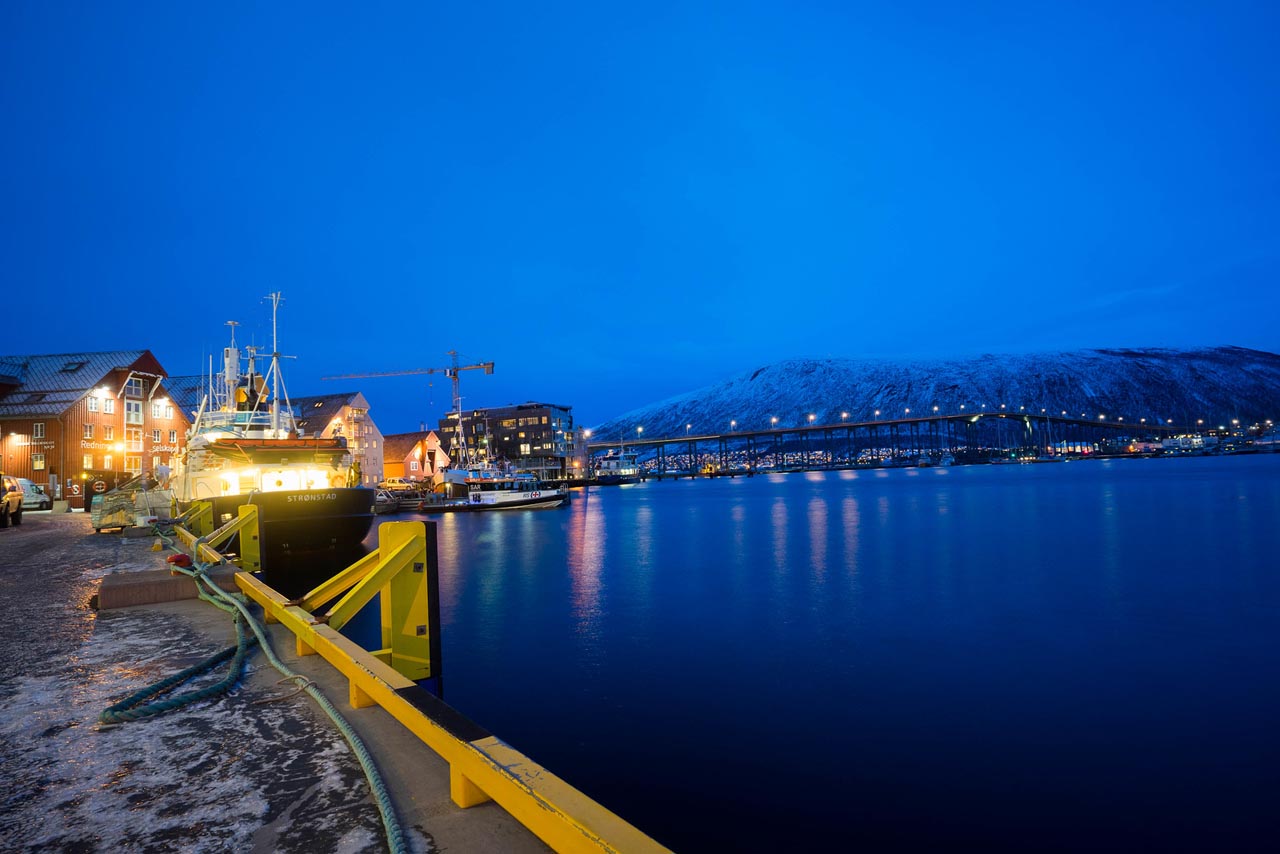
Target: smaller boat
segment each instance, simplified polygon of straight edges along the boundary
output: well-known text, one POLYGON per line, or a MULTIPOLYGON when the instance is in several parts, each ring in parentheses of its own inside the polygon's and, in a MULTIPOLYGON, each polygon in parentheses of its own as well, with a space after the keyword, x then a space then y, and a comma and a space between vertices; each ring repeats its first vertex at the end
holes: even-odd
POLYGON ((401 494, 385 489, 378 489, 375 494, 375 498, 373 508, 375 514, 378 515, 395 512, 400 509, 401 494))
POLYGON ((603 485, 613 485, 637 483, 641 477, 641 472, 636 453, 622 451, 616 454, 611 453, 596 462, 595 477, 596 483, 603 485))
POLYGON ((514 509, 540 509, 560 506, 569 499, 569 490, 564 487, 555 487, 544 484, 531 473, 507 472, 494 469, 478 468, 467 471, 465 477, 451 482, 465 485, 465 496, 461 498, 442 499, 435 495, 419 504, 419 512, 430 513, 453 512, 467 512, 514 509))

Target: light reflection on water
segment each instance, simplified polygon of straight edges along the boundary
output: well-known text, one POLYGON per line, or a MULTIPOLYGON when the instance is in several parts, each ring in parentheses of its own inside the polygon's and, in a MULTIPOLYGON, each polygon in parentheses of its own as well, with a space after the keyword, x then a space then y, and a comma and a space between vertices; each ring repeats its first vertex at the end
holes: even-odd
POLYGON ((811 473, 590 489, 562 510, 439 517, 447 699, 505 739, 679 851, 821 848, 832 839, 888 851, 932 846, 1018 848, 1050 826, 1068 848, 1105 838, 1124 848, 1187 840, 1210 827, 1228 841, 1267 823, 1280 753, 1269 723, 1280 713, 1280 690, 1267 675, 1280 669, 1280 582, 1272 568, 1280 547, 1280 457, 811 473))

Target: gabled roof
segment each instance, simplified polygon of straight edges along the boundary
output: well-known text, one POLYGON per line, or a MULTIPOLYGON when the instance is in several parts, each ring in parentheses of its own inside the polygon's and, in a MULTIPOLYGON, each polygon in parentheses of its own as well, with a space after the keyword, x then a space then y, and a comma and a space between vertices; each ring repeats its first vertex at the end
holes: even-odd
POLYGON ((425 442, 435 431, 417 431, 408 433, 384 435, 383 439, 384 459, 402 459, 408 456, 419 442, 425 442))
POLYGON ((206 392, 207 378, 200 375, 170 377, 164 381, 164 387, 175 404, 190 420, 194 413, 199 408, 201 400, 206 392))
POLYGON ((0 416, 58 416, 94 388, 100 385, 113 371, 129 371, 164 376, 163 368, 148 350, 131 350, 94 353, 69 353, 28 356, 0 356, 0 384, 8 389, 0 399, 0 416))
POLYGON ((359 395, 358 391, 303 397, 292 397, 290 401, 297 414, 297 425, 309 433, 321 433, 327 428, 331 420, 340 415, 344 406, 355 405, 355 400, 359 395))

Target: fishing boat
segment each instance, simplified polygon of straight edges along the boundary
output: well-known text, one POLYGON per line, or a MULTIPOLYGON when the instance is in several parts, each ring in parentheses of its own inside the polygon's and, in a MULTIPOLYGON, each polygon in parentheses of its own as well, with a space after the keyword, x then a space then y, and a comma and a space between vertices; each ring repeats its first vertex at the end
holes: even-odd
POLYGON ((265 376, 256 372, 256 347, 246 347, 247 369, 241 373, 241 353, 235 342, 233 321, 231 346, 224 348, 221 373, 209 377, 209 387, 187 435, 186 447, 174 460, 170 483, 179 512, 199 501, 212 502, 215 523, 221 525, 235 516, 239 506, 250 503, 258 507, 261 547, 265 566, 274 557, 343 550, 359 544, 368 533, 373 517, 375 490, 359 486, 352 470, 352 458, 344 437, 306 437, 298 428, 279 369, 279 354, 276 338, 276 317, 281 297, 272 293, 273 346, 269 368, 265 376))
POLYGON ((641 474, 637 453, 621 451, 617 454, 611 453, 596 461, 595 472, 596 483, 603 485, 631 484, 639 482, 641 474))

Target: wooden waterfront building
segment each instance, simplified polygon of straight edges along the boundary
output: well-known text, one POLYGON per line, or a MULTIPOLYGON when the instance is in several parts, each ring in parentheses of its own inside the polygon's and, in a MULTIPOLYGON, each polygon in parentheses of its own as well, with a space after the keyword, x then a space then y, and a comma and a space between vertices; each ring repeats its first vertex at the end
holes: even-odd
POLYGON ((43 484, 52 496, 70 500, 73 507, 83 507, 85 494, 104 491, 142 472, 151 472, 162 463, 168 464, 184 445, 189 418, 166 392, 167 374, 149 350, 0 357, 0 465, 6 473, 43 484))
POLYGON ((440 472, 450 464, 450 458, 444 450, 435 431, 418 431, 408 433, 390 434, 385 437, 384 470, 384 479, 397 477, 412 481, 433 481, 440 472))

